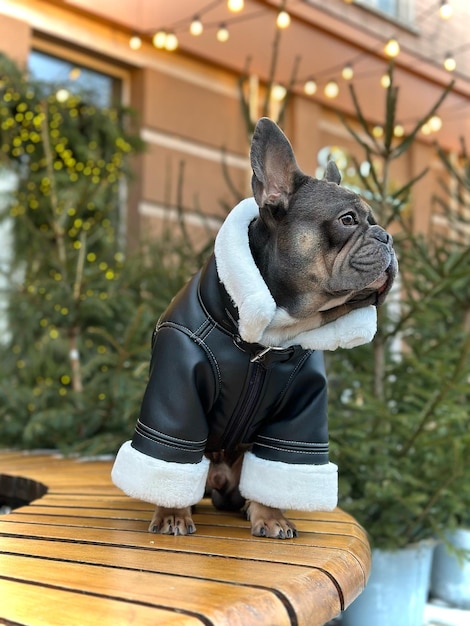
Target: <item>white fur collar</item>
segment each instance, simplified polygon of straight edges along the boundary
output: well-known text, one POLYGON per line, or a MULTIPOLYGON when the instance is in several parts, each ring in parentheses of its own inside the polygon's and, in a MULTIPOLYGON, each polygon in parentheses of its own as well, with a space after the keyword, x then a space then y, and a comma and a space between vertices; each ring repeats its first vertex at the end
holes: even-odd
MULTIPOLYGON (((248 342, 274 346, 270 344, 268 327, 276 315, 282 314, 278 308, 254 261, 249 247, 248 228, 251 221, 260 213, 254 198, 249 198, 240 202, 228 215, 221 227, 215 241, 215 257, 218 274, 221 281, 238 310, 239 316, 239 332, 242 339, 248 342)), ((375 306, 369 306, 351 312, 335 321, 318 328, 300 333, 295 337, 279 342, 279 348, 297 344, 307 349, 326 350, 334 350, 339 347, 350 348, 372 341, 377 328, 377 315, 375 306)))

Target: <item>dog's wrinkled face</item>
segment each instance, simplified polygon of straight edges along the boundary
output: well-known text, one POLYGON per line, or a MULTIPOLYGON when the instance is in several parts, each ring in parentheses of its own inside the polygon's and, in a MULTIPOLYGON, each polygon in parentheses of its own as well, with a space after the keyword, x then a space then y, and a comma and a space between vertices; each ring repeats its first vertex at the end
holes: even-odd
POLYGON ((324 180, 319 180, 306 175, 298 168, 290 143, 280 129, 270 119, 264 118, 258 122, 253 138, 251 153, 253 172, 252 184, 254 195, 260 209, 260 217, 250 225, 250 246, 255 260, 277 304, 284 312, 284 319, 277 318, 273 323, 289 325, 295 320, 310 319, 309 327, 318 326, 335 319, 352 309, 371 304, 381 304, 389 291, 397 270, 397 263, 390 235, 375 223, 370 207, 356 193, 339 186, 340 175, 334 163, 329 161, 324 180))

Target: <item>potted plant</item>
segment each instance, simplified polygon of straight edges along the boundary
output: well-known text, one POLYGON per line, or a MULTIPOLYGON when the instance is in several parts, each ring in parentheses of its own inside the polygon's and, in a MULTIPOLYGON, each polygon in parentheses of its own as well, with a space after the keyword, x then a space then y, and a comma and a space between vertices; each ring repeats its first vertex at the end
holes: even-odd
POLYGON ((340 467, 340 506, 354 516, 368 532, 373 551, 371 576, 366 590, 343 615, 343 622, 360 626, 379 625, 421 626, 428 589, 429 572, 434 544, 448 528, 456 525, 461 507, 459 488, 462 480, 469 480, 470 438, 466 425, 468 414, 464 399, 469 378, 470 339, 465 329, 465 308, 468 302, 469 250, 455 240, 451 231, 431 230, 428 236, 415 234, 410 199, 413 185, 424 173, 394 190, 390 175, 391 162, 406 153, 423 123, 433 115, 445 96, 446 92, 406 138, 397 140, 393 137, 398 93, 391 68, 386 100, 386 116, 383 142, 374 137, 361 111, 356 94, 352 91, 358 119, 362 126, 360 135, 345 121, 346 126, 363 149, 371 169, 367 177, 356 167, 364 195, 375 211, 378 221, 394 231, 400 266, 400 277, 395 300, 379 311, 379 329, 373 344, 329 357, 327 362, 330 384, 330 433, 332 456, 340 467), (392 590, 390 576, 398 573, 398 587, 392 590), (418 589, 418 575, 424 580, 422 588, 418 589), (388 577, 384 583, 379 579, 382 573, 388 577), (373 605, 364 608, 369 599, 373 605))

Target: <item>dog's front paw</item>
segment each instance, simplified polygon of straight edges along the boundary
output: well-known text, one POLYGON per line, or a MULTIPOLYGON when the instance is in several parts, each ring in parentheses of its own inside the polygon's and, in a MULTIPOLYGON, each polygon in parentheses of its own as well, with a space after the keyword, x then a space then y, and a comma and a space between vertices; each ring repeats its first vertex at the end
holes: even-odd
POLYGON ((157 506, 154 513, 152 520, 149 526, 149 532, 154 533, 177 535, 185 535, 194 533, 196 528, 191 515, 191 507, 181 508, 167 508, 157 506))
POLYGON ((296 537, 298 533, 294 523, 286 519, 279 509, 268 507, 256 502, 250 501, 245 510, 247 518, 251 523, 251 532, 254 536, 283 539, 296 537))

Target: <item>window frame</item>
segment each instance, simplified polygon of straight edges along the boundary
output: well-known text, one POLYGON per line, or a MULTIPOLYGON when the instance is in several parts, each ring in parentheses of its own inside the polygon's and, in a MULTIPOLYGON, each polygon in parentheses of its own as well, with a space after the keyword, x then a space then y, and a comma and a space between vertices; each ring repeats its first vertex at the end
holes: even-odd
POLYGON ((71 48, 58 42, 49 41, 33 35, 30 48, 30 53, 35 51, 62 59, 101 73, 121 81, 120 98, 120 103, 124 106, 129 106, 131 97, 130 89, 131 81, 130 70, 118 65, 92 55, 92 51, 82 50, 71 48))

